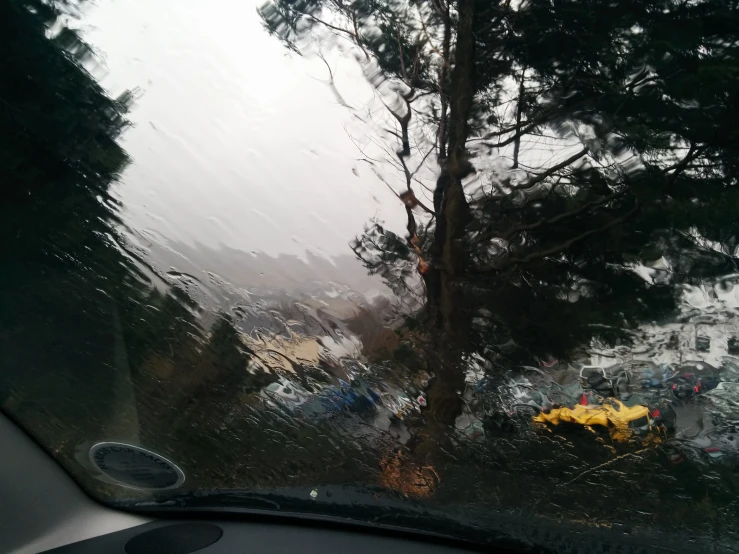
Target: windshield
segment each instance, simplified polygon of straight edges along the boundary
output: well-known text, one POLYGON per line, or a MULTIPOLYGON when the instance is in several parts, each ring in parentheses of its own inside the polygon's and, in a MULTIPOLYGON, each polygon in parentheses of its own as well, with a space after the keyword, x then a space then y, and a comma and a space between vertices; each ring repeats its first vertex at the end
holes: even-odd
POLYGON ((708 539, 719 548, 737 545, 739 468, 739 244, 739 51, 739 8, 735 1, 441 0, 163 0, 155 2, 7 0, 0 5, 0 173, 4 191, 0 208, 0 407, 32 434, 96 499, 129 509, 262 511, 328 516, 440 534, 476 542, 547 546, 555 551, 613 540, 679 550, 708 539))

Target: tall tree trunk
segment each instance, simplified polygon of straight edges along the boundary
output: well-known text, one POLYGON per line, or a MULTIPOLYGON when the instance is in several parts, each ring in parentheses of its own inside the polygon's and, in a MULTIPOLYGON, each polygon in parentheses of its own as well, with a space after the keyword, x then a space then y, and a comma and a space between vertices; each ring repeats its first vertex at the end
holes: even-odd
POLYGON ((459 291, 455 281, 464 265, 465 250, 462 240, 465 227, 469 219, 469 208, 462 186, 462 179, 472 171, 465 149, 469 126, 468 122, 475 92, 474 39, 473 29, 475 0, 457 0, 458 21, 455 59, 448 93, 449 105, 449 115, 446 121, 448 137, 447 159, 440 160, 441 170, 435 193, 437 219, 432 256, 432 267, 426 277, 428 310, 434 324, 435 332, 443 336, 446 353, 446 362, 435 368, 436 377, 429 390, 429 417, 442 426, 452 425, 460 411, 462 401, 458 394, 464 387, 464 373, 461 367, 461 346, 466 335, 459 291))
POLYGON ((468 132, 468 121, 475 91, 473 26, 474 20, 474 0, 458 0, 457 5, 458 16, 457 41, 454 64, 449 92, 448 143, 447 158, 440 161, 441 169, 435 193, 435 205, 437 219, 432 256, 434 275, 430 276, 431 285, 428 289, 428 303, 437 327, 446 333, 455 333, 454 316, 454 279, 463 261, 463 249, 460 240, 463 236, 465 226, 469 218, 469 208, 462 186, 462 180, 472 169, 466 154, 465 146, 468 132))
POLYGON ((475 91, 474 42, 474 0, 458 0, 457 5, 458 17, 457 38, 454 65, 450 89, 449 142, 449 161, 453 164, 466 160, 465 147, 468 131, 468 121, 475 91))

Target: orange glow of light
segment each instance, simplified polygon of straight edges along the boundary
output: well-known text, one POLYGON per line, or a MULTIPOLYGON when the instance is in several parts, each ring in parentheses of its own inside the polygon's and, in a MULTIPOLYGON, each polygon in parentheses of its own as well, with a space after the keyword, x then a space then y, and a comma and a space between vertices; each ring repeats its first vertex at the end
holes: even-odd
POLYGON ((391 453, 384 456, 380 463, 381 470, 380 483, 383 487, 400 492, 405 495, 420 498, 428 498, 432 496, 439 481, 438 473, 429 465, 419 467, 400 453, 391 453))

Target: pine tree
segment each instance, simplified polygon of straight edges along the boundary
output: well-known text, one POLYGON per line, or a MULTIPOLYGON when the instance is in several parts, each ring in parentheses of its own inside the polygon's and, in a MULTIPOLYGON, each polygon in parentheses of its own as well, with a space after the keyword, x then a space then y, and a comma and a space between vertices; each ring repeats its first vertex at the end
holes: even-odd
POLYGON ((273 0, 260 9, 266 28, 294 51, 305 52, 327 36, 351 46, 398 125, 383 137, 396 143, 394 163, 406 178, 407 190, 398 193, 409 216, 405 243, 374 222, 352 247, 370 270, 387 278, 395 291, 414 292, 408 269, 415 266, 425 282, 425 326, 432 335, 442 333, 450 356, 436 368, 438 396, 449 396, 449 407, 437 415, 450 424, 461 405, 443 391, 461 388, 460 353, 473 351, 509 363, 543 356, 570 357, 594 338, 609 342, 628 341, 628 331, 644 321, 668 319, 676 307, 681 285, 723 274, 735 267, 737 230, 736 117, 739 13, 735 2, 682 2, 655 0, 606 3, 584 0, 529 0, 524 2, 357 0, 273 0), (433 207, 417 199, 414 168, 433 151, 437 164, 433 207), (634 271, 664 259, 670 269, 669 276, 651 284, 634 271))

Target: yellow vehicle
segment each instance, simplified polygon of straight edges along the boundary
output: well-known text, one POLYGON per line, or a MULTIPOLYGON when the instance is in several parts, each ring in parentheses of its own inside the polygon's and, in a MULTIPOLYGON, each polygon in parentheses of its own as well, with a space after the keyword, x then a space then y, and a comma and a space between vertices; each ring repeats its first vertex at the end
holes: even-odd
POLYGON ((617 399, 608 398, 601 404, 576 404, 573 408, 563 407, 540 413, 532 419, 538 423, 556 425, 563 423, 579 424, 595 432, 595 428, 600 427, 607 430, 613 442, 628 442, 638 439, 649 442, 654 441, 659 442, 666 434, 667 428, 664 424, 655 422, 655 418, 659 417, 659 412, 652 414, 648 407, 641 405, 627 406, 617 399))

